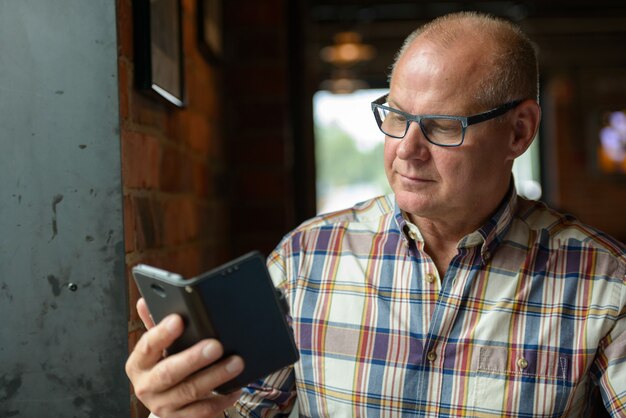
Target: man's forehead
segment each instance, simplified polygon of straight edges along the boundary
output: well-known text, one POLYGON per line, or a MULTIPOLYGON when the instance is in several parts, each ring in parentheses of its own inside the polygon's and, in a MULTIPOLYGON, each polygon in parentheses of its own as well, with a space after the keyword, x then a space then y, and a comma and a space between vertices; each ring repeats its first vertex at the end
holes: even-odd
POLYGON ((461 43, 452 45, 448 48, 443 48, 435 43, 417 39, 405 52, 398 61, 390 81, 392 93, 390 99, 400 100, 398 96, 400 90, 411 90, 425 94, 432 94, 445 100, 450 96, 465 95, 481 87, 482 81, 491 68, 492 59, 480 47, 470 46, 465 46, 461 43))
POLYGON ((412 73, 416 71, 423 72, 428 72, 434 75, 438 74, 445 69, 446 62, 443 58, 443 54, 428 45, 420 44, 416 44, 408 49, 398 63, 397 70, 402 71, 402 73, 412 73))
POLYGON ((444 45, 429 38, 424 38, 418 37, 409 46, 398 62, 398 66, 405 66, 409 69, 415 65, 419 65, 435 67, 448 71, 471 71, 481 63, 492 62, 495 50, 492 42, 474 34, 469 34, 467 39, 460 38, 444 45))

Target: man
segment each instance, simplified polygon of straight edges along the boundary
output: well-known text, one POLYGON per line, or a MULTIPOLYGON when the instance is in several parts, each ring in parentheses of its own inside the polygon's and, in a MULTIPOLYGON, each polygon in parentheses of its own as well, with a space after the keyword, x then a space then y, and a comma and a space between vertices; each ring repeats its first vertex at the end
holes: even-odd
POLYGON ((183 353, 161 360, 160 352, 181 333, 182 323, 176 316, 153 328, 142 301, 138 309, 150 328, 128 360, 127 370, 139 399, 163 418, 213 416, 237 399, 237 410, 246 417, 288 413, 296 402, 301 416, 330 417, 472 416, 501 417, 559 416, 586 417, 592 414, 591 394, 600 391, 604 405, 614 416, 626 416, 626 247, 569 217, 517 196, 511 177, 512 162, 529 147, 540 123, 535 52, 526 36, 508 22, 473 13, 459 13, 439 18, 410 35, 398 55, 391 74, 389 94, 371 105, 385 140, 385 170, 394 193, 359 204, 349 210, 313 218, 285 237, 267 261, 275 283, 284 290, 291 304, 294 335, 301 354, 301 361, 231 396, 215 396, 210 391, 244 368, 240 358, 232 357, 192 375, 219 357, 220 347, 216 341, 203 342, 183 353))

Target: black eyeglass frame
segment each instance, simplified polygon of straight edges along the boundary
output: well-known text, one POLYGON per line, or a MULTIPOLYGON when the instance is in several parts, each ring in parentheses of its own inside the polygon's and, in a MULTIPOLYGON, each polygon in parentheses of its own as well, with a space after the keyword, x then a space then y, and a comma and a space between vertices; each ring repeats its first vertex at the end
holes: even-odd
POLYGON ((497 117, 502 115, 518 106, 525 99, 520 99, 509 102, 484 112, 470 116, 459 116, 431 114, 419 115, 415 115, 384 105, 387 102, 388 94, 385 94, 371 103, 371 108, 378 126, 382 133, 392 138, 401 139, 405 137, 409 129, 410 123, 414 121, 417 122, 425 138, 431 143, 438 146, 447 147, 457 147, 463 144, 464 140, 465 132, 468 126, 483 122, 497 117), (422 119, 435 119, 433 118, 453 120, 459 120, 462 126, 461 139, 458 144, 442 144, 434 142, 427 135, 421 122, 422 119), (377 108, 381 109, 404 116, 406 120, 405 133, 401 136, 390 135, 382 130, 382 120, 377 112, 377 108))

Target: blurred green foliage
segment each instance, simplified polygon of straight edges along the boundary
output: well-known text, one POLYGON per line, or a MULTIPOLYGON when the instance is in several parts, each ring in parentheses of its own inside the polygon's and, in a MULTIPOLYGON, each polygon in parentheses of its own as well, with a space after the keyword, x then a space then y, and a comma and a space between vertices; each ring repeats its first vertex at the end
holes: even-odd
POLYGON ((318 187, 329 188, 360 184, 372 184, 385 190, 389 190, 383 164, 383 156, 384 144, 381 136, 381 142, 373 147, 366 149, 359 149, 355 140, 347 133, 335 124, 325 125, 315 125, 316 148, 316 166, 318 187))

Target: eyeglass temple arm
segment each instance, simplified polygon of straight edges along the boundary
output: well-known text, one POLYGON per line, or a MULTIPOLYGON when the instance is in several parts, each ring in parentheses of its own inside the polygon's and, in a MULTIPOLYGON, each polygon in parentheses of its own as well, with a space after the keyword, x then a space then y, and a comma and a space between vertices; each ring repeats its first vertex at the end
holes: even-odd
POLYGON ((488 120, 489 120, 502 115, 519 105, 523 100, 516 100, 505 104, 501 106, 480 114, 468 117, 467 122, 468 126, 488 120))

